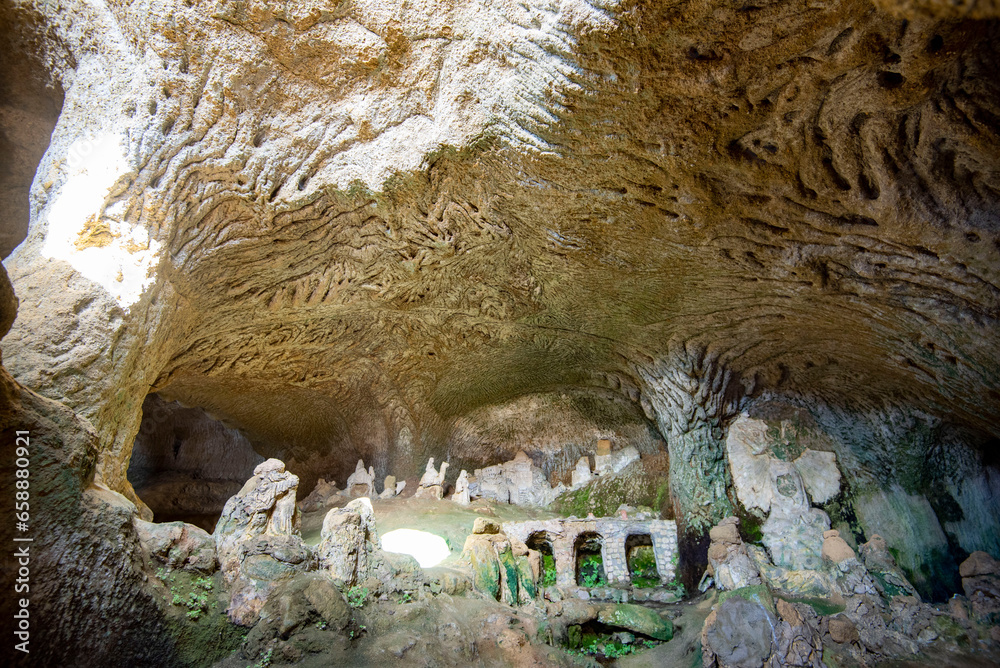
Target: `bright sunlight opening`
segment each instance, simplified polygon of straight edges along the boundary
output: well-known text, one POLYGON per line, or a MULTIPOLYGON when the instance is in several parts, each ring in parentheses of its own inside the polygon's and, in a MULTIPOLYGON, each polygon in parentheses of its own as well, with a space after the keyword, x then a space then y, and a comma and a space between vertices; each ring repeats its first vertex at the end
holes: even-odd
POLYGON ((450 555, 450 551, 444 539, 439 536, 424 531, 409 529, 398 529, 387 533, 382 536, 382 549, 388 552, 407 554, 413 556, 422 568, 432 567, 440 563, 450 555))

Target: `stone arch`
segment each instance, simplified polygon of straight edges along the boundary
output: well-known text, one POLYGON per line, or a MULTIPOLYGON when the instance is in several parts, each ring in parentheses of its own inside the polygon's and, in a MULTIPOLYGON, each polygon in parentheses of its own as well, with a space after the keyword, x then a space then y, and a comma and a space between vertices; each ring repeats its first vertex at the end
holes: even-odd
POLYGON ((658 586, 660 582, 660 574, 655 552, 652 535, 647 531, 630 533, 626 538, 624 543, 626 568, 632 585, 636 587, 651 587, 658 586))
POLYGON ((587 587, 600 586, 607 584, 607 577, 604 566, 604 537, 596 531, 584 531, 577 536, 574 542, 574 563, 576 584, 587 587))
POLYGON ((547 531, 535 531, 530 534, 525 542, 528 548, 539 552, 541 556, 539 579, 540 586, 551 586, 557 583, 557 565, 555 559, 555 538, 547 531))

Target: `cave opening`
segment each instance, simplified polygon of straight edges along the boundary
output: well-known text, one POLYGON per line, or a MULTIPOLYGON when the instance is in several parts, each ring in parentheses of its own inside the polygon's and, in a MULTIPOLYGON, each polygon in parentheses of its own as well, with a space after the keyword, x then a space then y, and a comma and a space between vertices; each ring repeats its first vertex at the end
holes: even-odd
POLYGON ((264 458, 256 452, 247 437, 238 430, 227 426, 200 408, 183 406, 177 402, 168 402, 156 394, 150 394, 144 400, 140 427, 135 439, 127 475, 137 495, 152 511, 156 522, 186 521, 212 533, 227 500, 238 492, 264 458))
POLYGON ((590 587, 606 586, 607 582, 603 561, 603 538, 595 532, 583 532, 577 538, 574 545, 576 583, 580 586, 591 588, 590 587))

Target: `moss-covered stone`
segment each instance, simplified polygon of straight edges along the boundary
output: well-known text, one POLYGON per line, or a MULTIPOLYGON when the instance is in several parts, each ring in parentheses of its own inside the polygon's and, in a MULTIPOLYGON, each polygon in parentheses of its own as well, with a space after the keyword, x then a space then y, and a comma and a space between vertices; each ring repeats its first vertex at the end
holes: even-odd
POLYGON ((663 641, 670 641, 673 636, 673 626, 671 621, 663 618, 653 610, 642 606, 624 603, 604 608, 599 612, 598 621, 609 626, 619 627, 663 641))
POLYGON ((739 597, 752 602, 758 603, 773 613, 776 613, 776 607, 770 589, 765 585, 753 585, 733 590, 719 592, 719 604, 723 603, 726 600, 733 597, 739 597))
POLYGON ((491 544, 486 541, 476 541, 467 546, 467 553, 473 576, 473 585, 476 590, 496 600, 500 600, 500 568, 491 544))
POLYGON ((646 465, 644 459, 629 465, 617 474, 597 477, 587 485, 577 490, 565 492, 555 500, 552 507, 561 514, 568 516, 586 517, 590 512, 599 518, 613 515, 620 505, 645 506, 662 511, 669 503, 668 481, 665 472, 646 465))
POLYGON ((523 603, 535 598, 537 594, 537 589, 534 579, 534 575, 527 557, 523 556, 515 558, 518 574, 520 602, 523 603))
POLYGON ((502 581, 505 586, 505 590, 502 594, 502 600, 507 603, 512 604, 516 604, 519 599, 519 576, 520 572, 512 551, 508 543, 503 550, 498 553, 499 564, 502 571, 502 581))

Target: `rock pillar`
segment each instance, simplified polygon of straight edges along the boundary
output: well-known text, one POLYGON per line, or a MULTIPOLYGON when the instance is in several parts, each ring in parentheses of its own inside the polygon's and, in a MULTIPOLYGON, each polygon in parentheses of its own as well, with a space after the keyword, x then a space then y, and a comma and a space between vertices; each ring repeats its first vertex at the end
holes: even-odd
POLYGON ((703 353, 675 355, 668 360, 636 368, 643 383, 644 406, 655 420, 668 443, 670 488, 679 533, 681 537, 680 549, 684 582, 690 589, 706 562, 707 532, 721 519, 732 514, 732 506, 727 495, 731 482, 725 448, 725 424, 737 411, 742 389, 729 371, 703 353))

